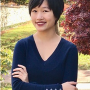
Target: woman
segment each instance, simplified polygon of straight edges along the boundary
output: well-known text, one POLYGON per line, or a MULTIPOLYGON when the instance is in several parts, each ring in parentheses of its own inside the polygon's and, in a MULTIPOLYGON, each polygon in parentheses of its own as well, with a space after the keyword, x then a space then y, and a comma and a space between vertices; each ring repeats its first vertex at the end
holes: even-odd
POLYGON ((31 16, 32 22, 33 24, 37 30, 38 31, 34 34, 26 38, 19 40, 16 45, 14 51, 12 69, 12 89, 15 90, 77 90, 76 85, 77 78, 78 60, 78 54, 76 46, 72 43, 59 36, 58 31, 56 28, 57 22, 59 18, 63 11, 64 5, 63 0, 30 0, 29 5, 29 12, 31 16))

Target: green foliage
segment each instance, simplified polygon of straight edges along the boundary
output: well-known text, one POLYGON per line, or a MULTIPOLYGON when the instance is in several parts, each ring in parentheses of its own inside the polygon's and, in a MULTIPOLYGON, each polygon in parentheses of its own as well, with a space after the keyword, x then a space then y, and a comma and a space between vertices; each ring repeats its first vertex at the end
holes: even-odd
POLYGON ((29 2, 29 0, 26 0, 25 4, 28 4, 29 2))
POLYGON ((12 54, 13 54, 11 50, 9 49, 1 49, 0 56, 1 54, 1 67, 0 68, 1 74, 7 74, 7 69, 8 71, 11 67, 12 59, 12 54))
MULTIPOLYGON (((18 25, 20 26, 16 25, 16 27, 14 26, 15 27, 9 30, 5 30, 5 33, 2 34, 1 39, 1 46, 2 48, 0 53, 1 57, 1 69, 0 67, 1 74, 7 74, 7 70, 9 69, 10 71, 12 62, 13 54, 14 47, 17 41, 23 38, 27 37, 32 34, 36 32, 36 30, 31 22, 28 22, 26 23, 20 25, 22 26, 18 25)), ((2 85, 2 90, 11 90, 11 87, 3 86, 2 85)), ((0 77, 0 82, 2 79, 2 77, 0 77)))
POLYGON ((86 70, 86 69, 90 70, 90 55, 85 55, 81 53, 77 55, 80 57, 78 57, 79 61, 78 62, 78 67, 79 65, 78 69, 82 70, 86 70))
POLYGON ((29 0, 1 0, 1 2, 7 3, 12 1, 13 2, 17 3, 18 4, 25 4, 29 3, 29 0))
MULTIPOLYGON (((2 33, 1 39, 1 43, 2 43, 1 47, 2 47, 0 54, 1 54, 1 68, 0 68, 2 75, 3 73, 6 74, 8 69, 11 69, 11 66, 13 54, 13 50, 15 45, 17 41, 23 38, 27 37, 36 32, 36 30, 32 23, 30 22, 28 22, 22 25, 17 27, 17 26, 10 30, 7 30, 7 33, 6 31, 3 35, 2 33)), ((79 54, 79 69, 90 69, 90 55, 79 54)), ((61 20, 65 19, 64 18, 63 14, 61 17, 61 20)))
POLYGON ((63 0, 65 4, 67 1, 67 0, 63 0))
POLYGON ((64 26, 65 30, 66 37, 70 37, 69 38, 68 40, 72 42, 77 46, 79 53, 88 54, 90 55, 90 0, 71 0, 69 1, 74 1, 67 10, 65 14, 66 15, 65 20, 65 21, 62 25, 64 26))
POLYGON ((35 31, 36 33, 36 30, 32 24, 31 22, 27 22, 27 23, 20 25, 22 26, 17 26, 10 30, 6 30, 4 34, 2 34, 1 39, 1 41, 2 45, 0 45, 4 48, 7 48, 12 50, 13 52, 14 48, 14 47, 17 41, 30 35, 34 33, 35 31))
POLYGON ((61 22, 64 21, 65 21, 65 15, 62 14, 60 17, 59 21, 59 25, 61 25, 61 22))
POLYGON ((1 87, 0 90, 13 90, 11 88, 11 84, 7 83, 1 83, 1 87))
POLYGON ((1 0, 1 2, 7 3, 11 1, 9 0, 1 0))
MULTIPOLYGON (((1 67, 0 68, 1 74, 7 74, 7 70, 10 70, 11 68, 11 66, 13 54, 14 47, 17 41, 23 38, 27 37, 32 34, 36 32, 35 28, 34 27, 31 22, 27 23, 29 22, 25 23, 22 25, 17 27, 16 25, 16 29, 14 26, 14 29, 10 30, 6 30, 5 33, 2 34, 1 39, 1 46, 2 48, 0 52, 1 58, 1 67)), ((2 80, 1 76, 0 79, 2 80)))
MULTIPOLYGON (((28 24, 24 23, 25 24, 17 27, 17 25, 15 29, 14 27, 13 29, 8 31, 8 29, 6 33, 2 34, 1 41, 2 39, 1 44, 2 42, 2 48, 0 53, 1 57, 1 68, 0 69, 2 74, 6 74, 8 69, 11 69, 11 66, 13 54, 13 50, 15 45, 17 41, 30 35, 36 32, 36 30, 31 22, 27 22, 27 23, 28 24)), ((77 67, 81 70, 86 69, 90 69, 90 55, 78 54, 79 56, 79 61, 78 66, 80 67, 77 67)), ((2 84, 1 86, 3 87, 0 89, 5 90, 12 90, 11 87, 11 85, 2 84)), ((66 18, 65 17, 63 14, 60 19, 62 20, 66 18)), ((61 30, 61 27, 60 28, 61 30)))
POLYGON ((24 22, 15 24, 9 26, 1 27, 1 31, 3 31, 14 28, 14 27, 22 25, 27 23, 28 22, 24 22))
POLYGON ((16 3, 21 4, 25 4, 29 2, 29 0, 14 0, 15 2, 16 3))

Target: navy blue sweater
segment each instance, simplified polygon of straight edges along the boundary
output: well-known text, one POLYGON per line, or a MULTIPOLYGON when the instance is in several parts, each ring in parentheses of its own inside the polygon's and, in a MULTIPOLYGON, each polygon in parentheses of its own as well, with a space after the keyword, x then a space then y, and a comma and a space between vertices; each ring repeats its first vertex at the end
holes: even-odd
POLYGON ((18 67, 17 65, 20 64, 25 66, 27 70, 28 73, 29 83, 24 82, 18 78, 15 78, 11 76, 12 84, 12 90, 62 90, 62 86, 61 84, 68 81, 77 81, 77 77, 78 61, 78 52, 76 46, 72 43, 68 41, 63 38, 61 38, 61 40, 57 47, 53 53, 46 61, 42 60, 42 59, 38 51, 34 40, 33 35, 32 35, 28 37, 20 40, 16 43, 13 56, 12 70, 18 67))

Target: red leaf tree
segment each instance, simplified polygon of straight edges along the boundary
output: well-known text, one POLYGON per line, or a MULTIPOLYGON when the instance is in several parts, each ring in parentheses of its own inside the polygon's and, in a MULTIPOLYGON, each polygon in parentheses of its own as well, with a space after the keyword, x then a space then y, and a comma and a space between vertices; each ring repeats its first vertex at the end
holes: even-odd
POLYGON ((80 53, 86 54, 90 54, 90 0, 71 0, 75 2, 67 9, 66 14, 66 18, 64 22, 62 23, 62 27, 63 25, 65 29, 65 33, 63 35, 65 36, 66 34, 66 37, 70 37, 69 40, 74 43, 77 47, 80 53))

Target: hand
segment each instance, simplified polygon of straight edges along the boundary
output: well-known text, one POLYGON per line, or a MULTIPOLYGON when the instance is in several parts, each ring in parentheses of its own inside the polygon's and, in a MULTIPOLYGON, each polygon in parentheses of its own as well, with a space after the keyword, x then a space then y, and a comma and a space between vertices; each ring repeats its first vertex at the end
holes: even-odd
POLYGON ((78 84, 77 83, 77 82, 70 81, 72 82, 66 82, 62 84, 63 90, 78 90, 74 85, 78 84))
POLYGON ((29 82, 28 78, 28 74, 25 66, 21 65, 18 65, 19 68, 16 68, 12 70, 15 72, 12 73, 13 77, 21 79, 23 82, 29 82))

